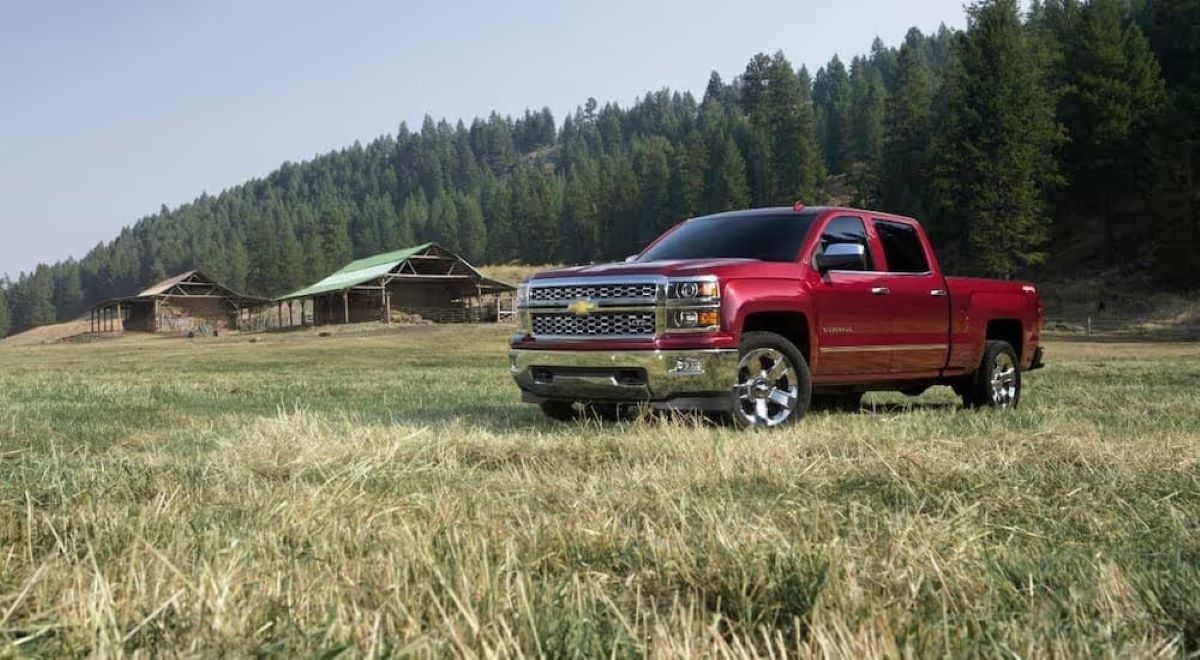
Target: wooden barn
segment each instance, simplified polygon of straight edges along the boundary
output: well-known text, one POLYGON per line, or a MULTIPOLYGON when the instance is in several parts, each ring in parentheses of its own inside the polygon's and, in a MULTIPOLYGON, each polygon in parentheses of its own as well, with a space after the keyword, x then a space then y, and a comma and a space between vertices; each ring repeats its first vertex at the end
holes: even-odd
POLYGON ((133 296, 109 300, 96 305, 91 312, 91 328, 93 332, 130 331, 179 333, 229 330, 238 328, 244 311, 269 304, 268 300, 241 295, 226 287, 199 271, 192 270, 164 280, 133 296))
POLYGON ((278 303, 311 302, 311 318, 315 325, 354 323, 373 321, 391 322, 396 313, 415 315, 437 322, 466 322, 495 321, 504 305, 510 305, 515 286, 486 277, 461 257, 436 244, 427 244, 357 260, 313 285, 277 299, 278 303))

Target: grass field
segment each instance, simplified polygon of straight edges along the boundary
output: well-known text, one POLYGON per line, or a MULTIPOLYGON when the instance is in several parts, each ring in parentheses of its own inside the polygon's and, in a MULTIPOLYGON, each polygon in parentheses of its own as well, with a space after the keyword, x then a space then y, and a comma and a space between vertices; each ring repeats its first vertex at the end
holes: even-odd
POLYGON ((859 657, 867 655, 1143 656, 1200 654, 1200 344, 1050 344, 1048 369, 1027 376, 1023 407, 1009 414, 961 411, 947 389, 916 398, 871 395, 862 414, 815 414, 785 431, 746 434, 683 420, 652 419, 607 426, 554 424, 519 402, 506 370, 503 328, 433 327, 334 338, 274 335, 260 341, 163 339, 90 345, 0 348, 0 654, 363 655, 630 656, 815 654, 859 657))

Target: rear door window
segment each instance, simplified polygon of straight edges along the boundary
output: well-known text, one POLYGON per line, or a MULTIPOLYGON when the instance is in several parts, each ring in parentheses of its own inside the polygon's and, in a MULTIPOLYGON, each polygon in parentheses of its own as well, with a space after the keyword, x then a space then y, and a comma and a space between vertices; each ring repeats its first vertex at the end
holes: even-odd
POLYGON ((898 273, 925 273, 930 270, 924 247, 916 228, 911 224, 874 219, 873 223, 883 249, 888 271, 898 273))

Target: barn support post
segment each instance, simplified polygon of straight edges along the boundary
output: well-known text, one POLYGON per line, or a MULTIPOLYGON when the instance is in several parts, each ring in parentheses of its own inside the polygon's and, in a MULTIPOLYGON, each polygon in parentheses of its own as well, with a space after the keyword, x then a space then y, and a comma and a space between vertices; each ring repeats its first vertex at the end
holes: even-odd
POLYGON ((283 328, 283 315, 282 310, 283 306, 281 301, 277 305, 277 313, 279 328, 283 328))
POLYGON ((386 324, 390 324, 390 316, 387 298, 388 293, 387 290, 385 280, 381 278, 380 282, 381 290, 381 312, 383 316, 382 320, 386 324))
POLYGON ((348 301, 349 299, 349 289, 345 289, 347 290, 343 290, 343 300, 344 320, 345 324, 350 324, 350 310, 348 301))
POLYGON ((292 328, 295 324, 294 312, 293 301, 289 299, 287 303, 288 309, 288 326, 292 328))
POLYGON ((118 302, 116 309, 115 329, 123 329, 122 310, 121 304, 118 302))

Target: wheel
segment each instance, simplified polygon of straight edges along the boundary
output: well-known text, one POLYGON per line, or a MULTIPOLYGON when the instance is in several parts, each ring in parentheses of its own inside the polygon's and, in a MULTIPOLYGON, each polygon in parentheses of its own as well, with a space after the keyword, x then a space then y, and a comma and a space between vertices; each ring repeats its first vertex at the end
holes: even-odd
POLYGON ((733 393, 733 418, 736 425, 743 428, 763 428, 774 427, 800 419, 809 408, 811 397, 811 379, 808 367, 798 349, 787 339, 770 332, 748 332, 743 335, 739 350, 740 356, 733 393))
POLYGON ((1021 374, 1016 353, 1010 344, 1004 341, 990 340, 986 342, 984 354, 979 368, 972 377, 955 388, 956 392, 960 393, 966 406, 972 408, 987 408, 1008 409, 1018 407, 1021 395, 1021 374))
POLYGON ((813 395, 810 410, 836 411, 843 412, 856 412, 860 410, 864 392, 847 392, 846 393, 813 395))
POLYGON ((555 400, 547 400, 540 403, 540 408, 544 415, 552 419, 559 421, 567 422, 575 420, 578 416, 578 412, 575 407, 573 401, 555 400))

